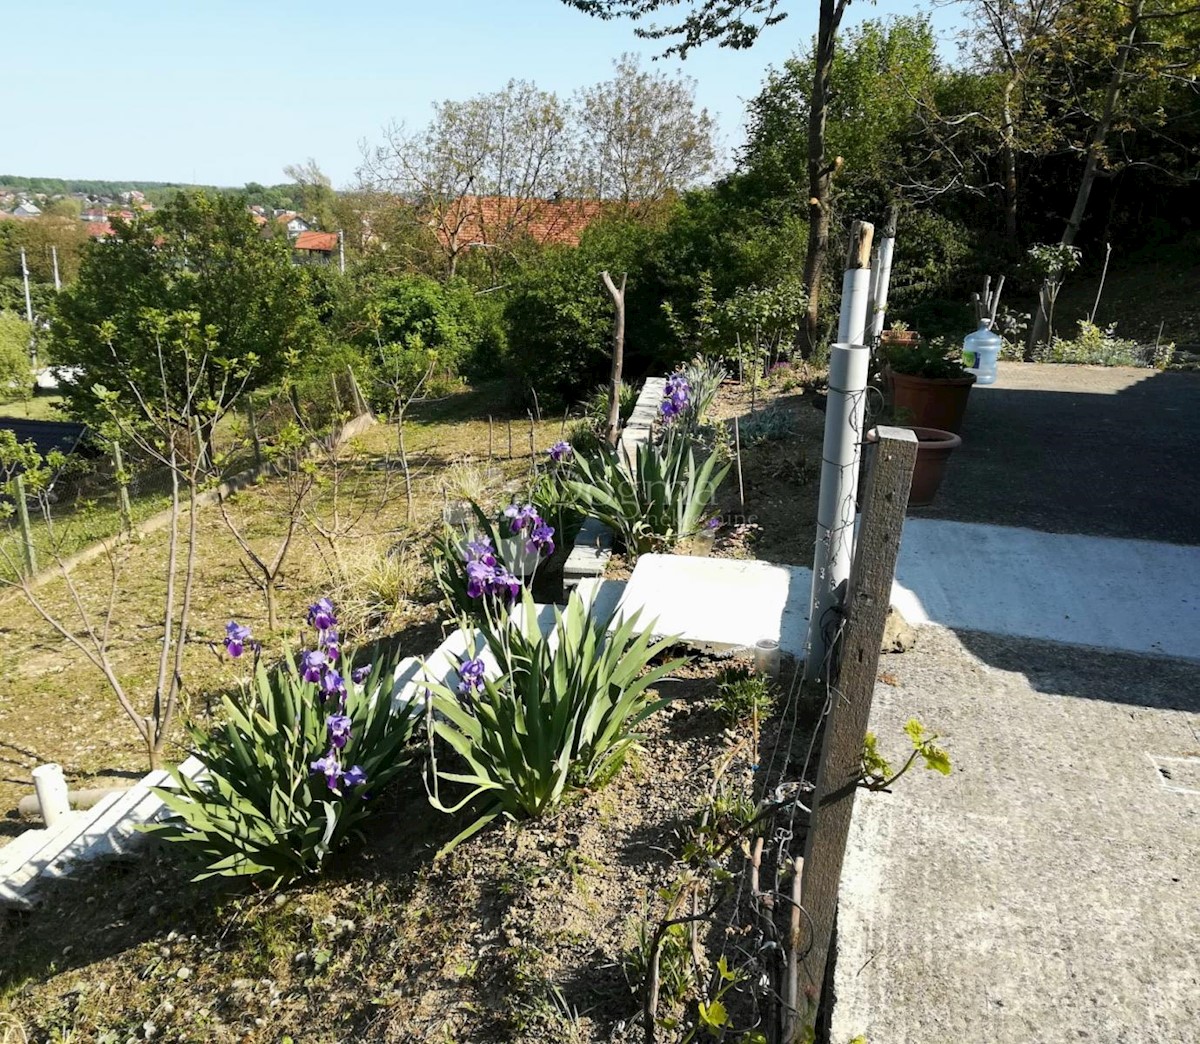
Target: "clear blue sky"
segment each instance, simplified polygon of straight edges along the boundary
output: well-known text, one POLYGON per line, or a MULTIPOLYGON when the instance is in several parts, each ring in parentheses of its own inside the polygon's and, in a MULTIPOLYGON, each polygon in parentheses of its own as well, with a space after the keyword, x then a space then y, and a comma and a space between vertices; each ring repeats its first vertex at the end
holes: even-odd
MULTIPOLYGON (((470 97, 520 77, 565 95, 609 76, 612 59, 627 50, 651 56, 662 48, 636 39, 630 22, 597 22, 555 0, 389 0, 174 0, 140 5, 108 0, 42 0, 27 18, 4 18, 13 35, 5 44, 0 109, 8 116, 0 144, 0 172, 31 176, 180 181, 229 185, 283 181, 282 166, 313 156, 339 187, 352 181, 362 139, 372 139, 391 118, 423 125, 437 99, 470 97)), ((816 23, 816 0, 786 0, 791 16, 747 52, 705 47, 677 66, 698 80, 698 101, 719 117, 725 146, 733 149, 741 140, 744 101, 754 95, 769 65, 777 65, 811 37, 816 23)), ((905 0, 856 1, 846 23, 918 9, 905 0)), ((956 11, 940 8, 934 24, 946 34, 942 52, 954 53, 947 36, 959 18, 956 11)))

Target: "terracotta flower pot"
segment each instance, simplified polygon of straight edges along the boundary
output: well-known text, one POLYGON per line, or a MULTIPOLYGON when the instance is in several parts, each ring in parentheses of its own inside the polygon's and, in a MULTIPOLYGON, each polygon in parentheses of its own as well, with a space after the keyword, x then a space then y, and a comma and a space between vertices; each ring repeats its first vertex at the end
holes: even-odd
POLYGON ((914 470, 909 501, 909 506, 924 506, 932 503, 943 479, 950 454, 963 443, 961 437, 953 432, 925 427, 912 427, 918 439, 917 458, 914 470))
POLYGON ((899 422, 908 426, 930 428, 960 434, 971 388, 976 383, 976 376, 972 374, 953 378, 929 378, 897 373, 889 367, 887 371, 887 379, 891 392, 893 409, 899 422))

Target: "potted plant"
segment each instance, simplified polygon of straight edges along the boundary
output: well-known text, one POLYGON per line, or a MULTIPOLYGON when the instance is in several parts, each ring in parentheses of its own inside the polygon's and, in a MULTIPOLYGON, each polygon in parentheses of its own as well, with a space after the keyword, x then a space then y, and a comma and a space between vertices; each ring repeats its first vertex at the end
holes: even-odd
POLYGON ((962 364, 960 347, 940 338, 913 345, 884 345, 885 375, 891 394, 893 412, 899 422, 914 427, 935 429, 960 434, 971 386, 976 382, 976 376, 966 370, 962 364))
POLYGON ((909 329, 903 321, 893 321, 890 327, 882 332, 880 336, 880 343, 883 348, 896 347, 908 347, 915 346, 919 341, 918 333, 909 329))
MULTIPOLYGON (((923 427, 912 427, 917 439, 917 454, 912 477, 909 501, 909 507, 927 506, 932 503, 944 477, 950 455, 962 444, 961 436, 948 431, 923 427)), ((877 441, 877 432, 873 429, 868 433, 867 441, 873 443, 877 441)))

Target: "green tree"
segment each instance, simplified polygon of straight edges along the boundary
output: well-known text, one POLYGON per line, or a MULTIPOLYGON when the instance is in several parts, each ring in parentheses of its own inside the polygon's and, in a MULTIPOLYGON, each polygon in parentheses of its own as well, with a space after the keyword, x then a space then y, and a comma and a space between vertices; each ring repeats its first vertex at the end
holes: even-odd
POLYGON ((27 323, 17 315, 0 311, 0 403, 28 396, 32 385, 32 374, 29 352, 30 329, 27 323))
POLYGON ((615 61, 613 79, 578 92, 577 101, 578 118, 582 132, 582 172, 588 195, 603 199, 616 199, 627 205, 650 203, 689 187, 711 170, 716 158, 714 139, 715 122, 706 109, 695 108, 695 80, 642 70, 636 56, 626 55, 615 61))
POLYGON ((86 251, 77 281, 57 298, 52 347, 60 363, 80 367, 81 377, 66 389, 72 413, 94 418, 98 403, 96 384, 126 393, 130 386, 158 387, 160 360, 167 366, 167 389, 182 398, 191 393, 175 355, 162 356, 160 338, 146 318, 155 313, 194 313, 213 356, 208 365, 192 369, 203 374, 209 396, 215 397, 222 372, 235 364, 249 371, 248 384, 254 388, 277 380, 291 354, 303 351, 321 336, 313 310, 306 271, 292 264, 288 242, 262 237, 247 212, 243 198, 232 195, 212 196, 198 192, 180 194, 157 213, 114 223, 114 236, 86 251))

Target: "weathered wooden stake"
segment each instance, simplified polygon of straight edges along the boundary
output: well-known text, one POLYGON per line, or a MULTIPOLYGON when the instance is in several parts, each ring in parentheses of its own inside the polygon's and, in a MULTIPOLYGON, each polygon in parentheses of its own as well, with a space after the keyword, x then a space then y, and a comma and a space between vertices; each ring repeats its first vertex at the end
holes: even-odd
POLYGON ((128 478, 124 471, 123 456, 119 441, 114 439, 112 443, 112 457, 114 468, 114 473, 117 485, 119 509, 123 533, 132 534, 133 528, 131 508, 128 491, 128 478))
POLYGON ((739 510, 743 515, 745 511, 743 476, 742 467, 742 461, 740 449, 740 434, 738 418, 734 417, 735 452, 736 468, 738 481, 739 499, 739 510))
POLYGON ((32 577, 37 571, 37 560, 27 503, 23 475, 18 474, 15 478, 15 487, 18 515, 22 536, 22 545, 26 571, 26 575, 32 577))
POLYGON ((253 395, 248 395, 246 401, 247 422, 253 450, 256 470, 262 467, 263 457, 261 442, 257 431, 256 416, 253 405, 253 395))
POLYGON ((866 486, 861 521, 850 579, 846 623, 840 648, 834 650, 835 663, 840 663, 825 730, 804 856, 802 891, 813 934, 802 968, 798 1006, 819 999, 829 953, 842 868, 876 678, 883 635, 917 449, 916 435, 909 429, 880 427, 866 486))
POLYGON ((531 480, 536 479, 537 469, 537 462, 535 436, 535 428, 533 415, 529 414, 529 433, 530 455, 531 480))

